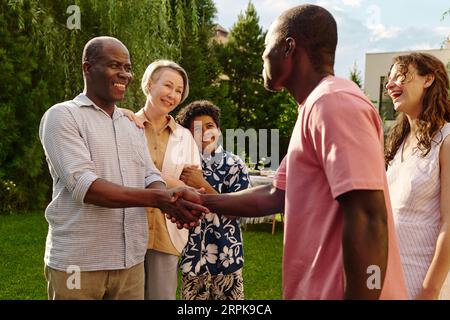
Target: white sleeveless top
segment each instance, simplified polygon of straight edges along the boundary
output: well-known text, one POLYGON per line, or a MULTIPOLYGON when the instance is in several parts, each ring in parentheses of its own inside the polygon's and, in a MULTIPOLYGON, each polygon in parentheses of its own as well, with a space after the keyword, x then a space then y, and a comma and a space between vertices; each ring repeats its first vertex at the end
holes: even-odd
MULTIPOLYGON (((421 292, 422 284, 433 257, 437 239, 441 227, 440 220, 440 168, 439 159, 440 147, 445 137, 450 134, 450 123, 446 123, 433 139, 431 150, 425 157, 421 157, 421 151, 416 150, 411 156, 401 161, 401 152, 403 143, 399 148, 387 171, 388 180, 395 225, 407 288, 411 299, 413 299, 421 292)), ((450 277, 449 275, 441 291, 441 298, 450 299, 450 277)))

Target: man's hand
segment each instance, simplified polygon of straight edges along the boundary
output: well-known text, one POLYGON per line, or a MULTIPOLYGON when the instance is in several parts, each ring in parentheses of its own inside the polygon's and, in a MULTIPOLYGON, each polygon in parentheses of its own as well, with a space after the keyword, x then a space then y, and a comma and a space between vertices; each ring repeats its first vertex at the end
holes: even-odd
POLYGON ((203 218, 204 214, 209 213, 209 210, 205 207, 201 205, 200 193, 197 191, 202 191, 202 189, 198 190, 188 187, 181 187, 168 190, 170 197, 167 199, 161 199, 161 202, 158 206, 167 216, 172 222, 176 223, 178 228, 188 228, 198 226, 199 220, 203 218))

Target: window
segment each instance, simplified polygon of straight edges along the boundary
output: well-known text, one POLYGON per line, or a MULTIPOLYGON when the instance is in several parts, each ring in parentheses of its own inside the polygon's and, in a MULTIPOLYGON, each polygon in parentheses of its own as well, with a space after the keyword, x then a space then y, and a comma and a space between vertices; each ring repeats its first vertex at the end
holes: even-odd
POLYGON ((387 91, 385 87, 387 82, 387 77, 385 76, 381 76, 380 79, 379 100, 380 101, 379 106, 380 115, 383 120, 395 120, 397 113, 394 108, 393 103, 391 99, 387 94, 387 91))

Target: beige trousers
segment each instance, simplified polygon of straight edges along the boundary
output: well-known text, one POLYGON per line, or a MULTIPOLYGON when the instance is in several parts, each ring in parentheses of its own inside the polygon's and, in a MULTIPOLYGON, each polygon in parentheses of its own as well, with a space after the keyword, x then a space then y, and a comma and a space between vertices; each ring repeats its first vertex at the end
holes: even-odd
POLYGON ((53 269, 46 265, 44 271, 46 279, 48 283, 48 300, 143 300, 144 296, 144 263, 142 262, 128 269, 115 270, 83 271, 78 274, 72 270, 69 273, 53 269))

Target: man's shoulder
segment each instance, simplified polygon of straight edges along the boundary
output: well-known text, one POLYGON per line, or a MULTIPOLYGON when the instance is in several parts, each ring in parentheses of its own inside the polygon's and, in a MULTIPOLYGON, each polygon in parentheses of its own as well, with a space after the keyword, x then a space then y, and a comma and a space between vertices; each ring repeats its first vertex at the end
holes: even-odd
POLYGON ((76 107, 72 100, 68 100, 56 104, 52 106, 48 109, 46 111, 42 116, 39 129, 40 135, 42 135, 46 131, 58 130, 62 127, 74 122, 74 118, 72 109, 76 107))
POLYGON ((73 100, 67 100, 55 104, 48 109, 49 110, 60 110, 69 108, 73 108, 77 106, 73 100))
POLYGON ((309 110, 317 109, 318 108, 327 109, 327 112, 341 112, 344 110, 349 109, 349 111, 364 110, 371 112, 375 111, 375 108, 366 95, 361 90, 358 86, 351 81, 346 79, 335 77, 329 77, 317 86, 306 100, 305 105, 309 110))
POLYGON ((48 109, 47 112, 67 112, 72 111, 70 112, 82 110, 84 108, 80 108, 81 105, 79 101, 77 101, 77 96, 76 98, 60 102, 55 104, 48 109))
POLYGON ((337 77, 328 77, 318 85, 313 91, 310 96, 307 100, 311 99, 312 101, 324 98, 330 98, 342 96, 346 96, 349 98, 361 98, 365 100, 368 100, 362 91, 356 84, 349 80, 337 77))
POLYGON ((44 113, 43 118, 55 118, 64 117, 72 113, 74 109, 78 109, 78 108, 75 103, 71 100, 67 100, 67 101, 60 102, 52 106, 44 113))

